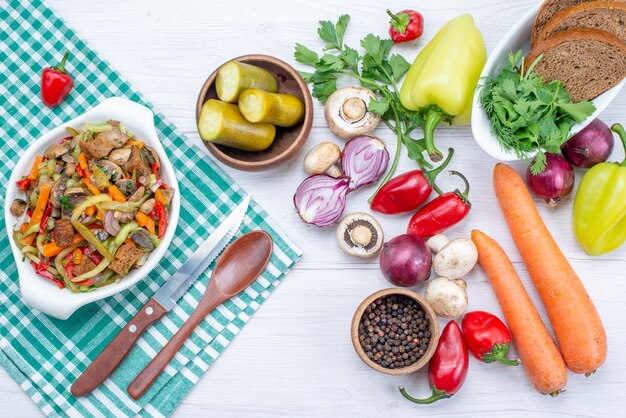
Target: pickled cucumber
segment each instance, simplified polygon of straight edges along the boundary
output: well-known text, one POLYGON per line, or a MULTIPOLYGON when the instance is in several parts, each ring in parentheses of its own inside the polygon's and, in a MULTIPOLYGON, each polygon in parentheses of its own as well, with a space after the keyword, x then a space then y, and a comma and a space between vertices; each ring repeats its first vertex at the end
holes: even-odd
POLYGON ((203 140, 247 151, 261 151, 267 149, 272 143, 275 137, 276 129, 274 125, 265 123, 250 123, 242 116, 237 105, 213 99, 209 99, 202 107, 198 123, 198 130, 203 140))
POLYGON ((232 103, 236 103, 241 92, 246 89, 256 88, 270 92, 278 92, 278 84, 276 79, 271 73, 264 69, 256 66, 240 62, 230 61, 222 66, 218 72, 215 84, 217 94, 220 100, 232 103))
POLYGON ((283 127, 290 127, 295 125, 302 121, 304 117, 304 104, 300 99, 292 95, 285 94, 271 93, 258 89, 248 89, 243 91, 240 95, 238 103, 239 109, 244 117, 250 122, 257 123, 259 122, 268 123, 283 127))

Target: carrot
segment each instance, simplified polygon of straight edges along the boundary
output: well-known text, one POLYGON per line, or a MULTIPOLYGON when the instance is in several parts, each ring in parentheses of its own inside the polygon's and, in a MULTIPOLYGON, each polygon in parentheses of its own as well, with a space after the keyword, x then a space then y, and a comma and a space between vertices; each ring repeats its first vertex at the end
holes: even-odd
POLYGON ((126 202, 126 198, 124 194, 114 185, 110 185, 108 188, 109 194, 115 201, 122 203, 126 202))
POLYGON ((167 201, 164 196, 161 190, 161 188, 158 188, 155 193, 155 200, 160 202, 164 205, 168 204, 167 203, 167 201))
POLYGON ((87 216, 92 216, 95 214, 96 210, 96 209, 95 205, 91 205, 93 206, 90 206, 86 209, 85 209, 83 213, 87 216))
POLYGON ((83 254, 81 250, 78 248, 76 248, 72 253, 72 257, 74 264, 74 265, 78 265, 82 263, 83 258, 83 254))
POLYGON ((99 189, 92 184, 87 175, 83 180, 84 183, 92 193, 94 195, 99 195, 100 193, 99 189))
MULTIPOLYGON (((50 184, 45 184, 41 186, 38 198, 29 223, 27 229, 40 222, 42 219, 43 214, 47 205, 51 190, 50 184)), ((22 238, 19 242, 23 245, 31 245, 37 233, 32 233, 22 238)))
POLYGON ((156 231, 155 227, 155 223, 153 219, 146 215, 140 212, 136 212, 135 218, 139 224, 141 226, 146 228, 150 233, 154 235, 156 231))
POLYGON ((572 372, 590 374, 602 365, 606 359, 607 345, 606 334, 600 317, 584 286, 550 234, 539 214, 522 178, 515 170, 503 163, 498 163, 495 168, 493 181, 495 193, 511 234, 528 270, 530 276, 544 304, 567 366, 572 372))
POLYGON ((82 152, 81 151, 78 155, 78 159, 79 165, 83 170, 87 170, 88 168, 88 164, 87 159, 84 153, 82 152))
POLYGON ((471 235, 472 239, 478 250, 478 261, 488 277, 507 323, 510 328, 517 350, 531 382, 537 391, 542 394, 550 394, 554 396, 561 392, 567 383, 567 370, 563 359, 553 339, 540 317, 511 262, 501 247, 490 237, 478 230, 473 230, 471 235))
POLYGON ((141 148, 146 145, 144 144, 146 143, 139 141, 129 140, 123 145, 127 147, 132 146, 134 146, 133 145, 138 147, 141 148))
POLYGON ((39 171, 38 165, 42 163, 43 159, 43 157, 41 156, 37 156, 35 160, 32 168, 30 173, 29 173, 28 177, 31 181, 36 179, 39 171))
MULTIPOLYGON (((43 245, 43 250, 42 255, 45 257, 52 257, 58 255, 61 251, 68 247, 62 247, 54 242, 51 242, 43 245)), ((80 245, 85 239, 79 234, 75 234, 71 246, 80 245)))

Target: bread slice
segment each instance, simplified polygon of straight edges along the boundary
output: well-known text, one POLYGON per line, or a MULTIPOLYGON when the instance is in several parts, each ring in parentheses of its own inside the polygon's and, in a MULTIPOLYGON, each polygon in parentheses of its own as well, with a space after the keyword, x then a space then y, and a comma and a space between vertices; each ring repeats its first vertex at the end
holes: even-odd
POLYGON ((530 66, 538 56, 544 55, 533 69, 547 82, 557 79, 561 81, 569 93, 573 102, 592 99, 619 83, 626 75, 626 45, 618 38, 611 33, 595 29, 567 29, 536 43, 527 56, 525 62, 526 67, 530 66))
MULTIPOLYGON (((594 1, 595 0, 545 0, 537 14, 531 33, 531 46, 533 46, 537 40, 539 34, 547 22, 557 13, 570 7, 594 1)), ((611 2, 621 3, 626 2, 626 0, 607 0, 611 2)))
POLYGON ((567 29, 578 28, 593 28, 603 30, 611 33, 619 38, 626 43, 626 2, 620 2, 602 0, 588 2, 564 9, 555 14, 544 26, 538 35, 538 39, 543 39, 567 29))

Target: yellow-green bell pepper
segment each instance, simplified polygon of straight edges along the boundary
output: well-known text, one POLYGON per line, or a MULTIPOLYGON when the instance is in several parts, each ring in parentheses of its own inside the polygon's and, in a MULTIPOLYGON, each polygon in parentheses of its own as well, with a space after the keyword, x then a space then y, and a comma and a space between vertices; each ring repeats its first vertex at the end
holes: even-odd
POLYGON ((444 155, 434 146, 433 131, 442 120, 457 124, 467 123, 470 119, 473 96, 487 57, 484 40, 471 15, 463 14, 447 22, 417 56, 407 74, 406 78, 401 87, 400 98, 402 105, 409 110, 420 110, 424 119, 423 128, 426 149, 432 161, 440 161, 444 155))
MULTIPOLYGON (((616 249, 626 241, 626 159, 620 163, 601 163, 594 166, 585 174, 581 181, 576 194, 573 207, 573 226, 576 238, 586 253, 590 255, 600 255, 616 249)), ((615 124, 610 128, 618 134, 626 151, 626 133, 621 125, 615 124)))

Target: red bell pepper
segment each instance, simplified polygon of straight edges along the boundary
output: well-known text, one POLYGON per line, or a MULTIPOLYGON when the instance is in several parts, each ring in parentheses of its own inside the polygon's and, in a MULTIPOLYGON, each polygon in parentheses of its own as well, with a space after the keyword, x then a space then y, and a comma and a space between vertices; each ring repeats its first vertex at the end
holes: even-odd
POLYGON ((30 185, 32 181, 32 180, 27 177, 23 177, 21 180, 17 180, 16 183, 20 191, 25 191, 30 185))
POLYGON ((49 107, 53 107, 61 103, 69 94, 73 86, 73 78, 66 72, 65 67, 70 51, 67 51, 64 56, 60 64, 56 67, 48 67, 43 70, 41 80, 41 96, 44 104, 49 107))
POLYGON ((415 403, 422 404, 429 404, 442 399, 451 397, 459 391, 463 384, 467 374, 469 362, 467 346, 462 334, 461 330, 456 322, 452 320, 445 327, 440 337, 435 353, 430 361, 428 373, 429 381, 432 391, 432 395, 424 399, 418 399, 413 397, 407 393, 404 387, 399 387, 400 391, 405 398, 415 403))
POLYGON ((45 230, 46 230, 49 218, 52 208, 51 202, 49 200, 47 204, 47 205, 42 215, 42 218, 40 222, 40 225, 38 233, 41 234, 39 235, 44 234, 45 230))
POLYGON ((167 226, 167 222, 165 210, 164 205, 160 201, 156 201, 154 210, 156 215, 158 219, 158 239, 162 238, 166 230, 167 226))
POLYGON ((511 341, 511 334, 507 326, 497 317, 490 313, 482 311, 467 312, 462 321, 462 331, 470 352, 478 359, 487 363, 497 361, 503 364, 511 366, 516 366, 520 364, 520 359, 511 360, 505 357, 509 350, 511 341))
POLYGON ((376 193, 373 198, 370 206, 372 210, 386 214, 394 214, 406 212, 417 209, 430 195, 433 189, 439 194, 444 194, 435 182, 436 178, 451 160, 454 150, 450 149, 445 161, 435 169, 429 171, 423 170, 415 170, 404 173, 392 179, 383 185, 376 193))
POLYGON ((65 287, 64 283, 47 270, 51 263, 50 261, 44 262, 42 258, 38 264, 31 260, 31 265, 34 267, 36 274, 40 275, 45 278, 54 283, 61 289, 65 287))
POLYGON ((423 17, 418 11, 407 9, 395 14, 388 9, 386 11, 391 18, 390 23, 389 35, 394 43, 400 43, 409 42, 418 38, 423 34, 423 17))
POLYGON ((151 169, 152 174, 158 179, 160 178, 159 174, 160 166, 159 162, 155 161, 152 166, 151 169))
POLYGON ((72 280, 74 277, 74 263, 71 251, 70 253, 67 254, 66 259, 65 272, 69 280, 72 280))
POLYGON ((454 171, 450 171, 450 173, 459 176, 465 184, 465 191, 461 193, 458 189, 453 192, 448 192, 441 195, 431 201, 414 214, 410 221, 407 229, 407 233, 422 238, 427 238, 442 232, 461 221, 470 212, 471 204, 468 199, 469 188, 469 184, 467 180, 461 173, 454 171))
POLYGON ((97 265, 101 263, 103 256, 101 255, 97 252, 93 252, 88 248, 90 247, 83 247, 82 250, 85 257, 86 257, 92 262, 97 265))

